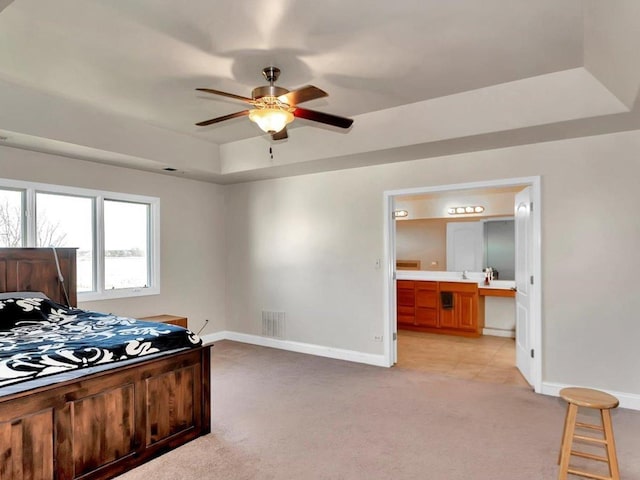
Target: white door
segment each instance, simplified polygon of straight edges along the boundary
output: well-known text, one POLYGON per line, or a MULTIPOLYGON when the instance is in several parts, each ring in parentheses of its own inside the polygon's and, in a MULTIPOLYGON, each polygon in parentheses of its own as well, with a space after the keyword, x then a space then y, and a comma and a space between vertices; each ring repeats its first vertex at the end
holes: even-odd
POLYGON ((447 271, 452 271, 456 272, 469 271, 479 272, 483 270, 484 254, 484 222, 447 222, 446 249, 447 271))
POLYGON ((533 231, 532 224, 532 214, 531 187, 528 187, 515 195, 515 241, 516 259, 515 278, 517 291, 516 296, 516 365, 526 380, 531 384, 533 383, 532 330, 530 313, 531 309, 532 253, 532 235, 533 231))
MULTIPOLYGON (((392 277, 389 302, 393 305, 392 326, 390 333, 391 339, 391 346, 390 351, 392 363, 396 365, 398 358, 397 329, 397 310, 396 261, 396 221, 393 213, 390 216, 391 220, 389 230, 389 255, 392 268, 392 277)), ((395 211, 395 198, 390 198, 388 204, 390 213, 395 211)))

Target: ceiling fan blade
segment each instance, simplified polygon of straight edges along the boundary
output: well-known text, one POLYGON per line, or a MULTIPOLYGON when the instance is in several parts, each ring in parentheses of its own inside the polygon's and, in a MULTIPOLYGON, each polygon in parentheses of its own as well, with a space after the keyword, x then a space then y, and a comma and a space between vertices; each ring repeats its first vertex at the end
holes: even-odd
POLYGON ((243 111, 237 112, 223 116, 215 118, 209 120, 196 123, 195 125, 200 126, 206 126, 224 121, 235 118, 248 115, 250 110, 245 110, 243 111))
POLYGON ((281 130, 281 131, 274 133, 271 136, 274 141, 281 140, 288 138, 288 135, 286 127, 281 130))
POLYGON ((334 126, 346 129, 352 125, 353 121, 352 119, 347 118, 312 110, 297 107, 293 113, 295 117, 303 118, 309 120, 334 126))
POLYGON ((253 99, 246 97, 241 96, 226 92, 216 90, 207 88, 196 88, 196 90, 227 97, 242 101, 248 103, 253 103, 253 99))
POLYGON ((328 93, 314 86, 310 85, 289 92, 278 97, 279 100, 291 106, 297 105, 304 102, 328 96, 328 93))

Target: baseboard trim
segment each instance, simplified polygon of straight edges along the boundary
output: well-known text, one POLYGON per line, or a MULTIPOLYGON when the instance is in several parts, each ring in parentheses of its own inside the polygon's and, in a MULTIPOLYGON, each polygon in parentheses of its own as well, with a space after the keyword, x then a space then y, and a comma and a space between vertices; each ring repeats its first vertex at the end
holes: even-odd
POLYGON ((207 345, 212 344, 217 341, 223 340, 227 338, 226 335, 229 332, 225 331, 220 331, 214 333, 200 336, 203 342, 203 345, 207 345))
MULTIPOLYGON (((593 388, 604 391, 618 398, 620 402, 620 407, 635 410, 640 410, 640 395, 631 393, 621 392, 589 386, 583 386, 586 388, 593 388)), ((549 382, 543 382, 541 393, 552 396, 559 396, 559 391, 564 388, 578 386, 576 385, 572 385, 549 382)))
POLYGON ((230 340, 250 344, 307 354, 365 364, 384 367, 389 367, 385 362, 384 355, 379 355, 318 345, 247 334, 230 331, 222 331, 202 336, 203 344, 207 345, 222 340, 230 340))
POLYGON ((500 329, 488 328, 483 328, 483 335, 486 335, 502 337, 515 338, 515 331, 509 330, 500 329))

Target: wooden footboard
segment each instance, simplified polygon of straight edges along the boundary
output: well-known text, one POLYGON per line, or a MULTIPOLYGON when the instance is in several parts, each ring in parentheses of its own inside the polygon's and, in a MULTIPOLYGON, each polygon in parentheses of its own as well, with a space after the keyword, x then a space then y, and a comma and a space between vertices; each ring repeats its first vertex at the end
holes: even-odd
POLYGON ((199 348, 95 374, 78 379, 0 398, 0 479, 24 480, 31 479, 45 480, 98 479, 110 478, 210 431, 210 347, 199 348))

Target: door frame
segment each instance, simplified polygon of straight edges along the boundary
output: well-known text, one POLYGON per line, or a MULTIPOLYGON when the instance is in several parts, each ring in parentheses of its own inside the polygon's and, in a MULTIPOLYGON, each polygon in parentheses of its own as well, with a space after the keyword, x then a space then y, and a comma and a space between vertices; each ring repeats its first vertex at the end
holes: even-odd
POLYGON ((397 334, 395 273, 396 251, 396 230, 393 215, 396 197, 429 193, 441 193, 461 190, 499 187, 530 186, 532 190, 532 199, 534 206, 532 214, 533 220, 533 227, 532 238, 533 242, 532 263, 534 281, 531 292, 530 316, 531 322, 531 344, 535 354, 532 360, 532 377, 534 390, 540 394, 542 390, 542 320, 541 316, 542 296, 541 253, 542 249, 541 240, 541 176, 531 176, 464 183, 421 187, 392 190, 383 192, 384 232, 384 268, 383 293, 384 321, 383 329, 384 335, 384 364, 390 367, 396 363, 397 357, 397 343, 395 338, 397 334))

